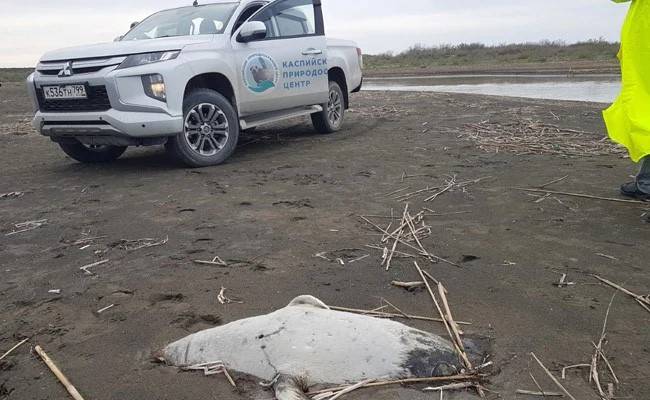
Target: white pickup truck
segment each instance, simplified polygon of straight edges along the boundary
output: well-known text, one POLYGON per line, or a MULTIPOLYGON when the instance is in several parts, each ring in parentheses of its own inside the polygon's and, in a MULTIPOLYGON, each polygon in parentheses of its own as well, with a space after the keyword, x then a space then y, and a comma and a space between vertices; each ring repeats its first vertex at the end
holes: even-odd
POLYGON ((317 131, 323 133, 335 132, 341 128, 350 93, 360 90, 362 82, 362 53, 354 42, 325 38, 321 0, 224 0, 211 3, 161 11, 134 25, 128 33, 110 43, 70 48, 50 52, 43 56, 27 84, 36 112, 33 122, 36 129, 60 145, 64 152, 80 162, 106 162, 115 160, 130 146, 164 145, 171 154, 189 166, 199 167, 219 164, 226 160, 236 148, 240 131, 253 129, 257 126, 299 116, 310 116, 317 131))

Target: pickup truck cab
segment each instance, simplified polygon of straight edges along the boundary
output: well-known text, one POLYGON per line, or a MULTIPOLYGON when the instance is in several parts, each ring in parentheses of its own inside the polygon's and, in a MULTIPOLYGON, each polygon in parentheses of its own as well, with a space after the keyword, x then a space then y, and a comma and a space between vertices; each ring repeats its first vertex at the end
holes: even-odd
POLYGON ((110 43, 62 49, 46 53, 26 82, 36 110, 33 125, 42 134, 51 138, 71 157, 81 162, 105 162, 117 159, 129 146, 164 145, 171 154, 192 168, 213 165, 224 162, 235 151, 240 131, 298 116, 310 116, 318 133, 333 133, 341 128, 349 101, 349 93, 361 90, 363 55, 354 42, 325 38, 321 0, 243 0, 239 1, 222 1, 161 11, 136 24, 128 33, 110 43))

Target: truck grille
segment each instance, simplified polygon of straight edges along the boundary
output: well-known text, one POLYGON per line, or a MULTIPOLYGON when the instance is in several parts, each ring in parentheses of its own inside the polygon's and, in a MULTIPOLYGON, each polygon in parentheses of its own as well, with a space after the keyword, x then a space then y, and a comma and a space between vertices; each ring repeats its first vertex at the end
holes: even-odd
POLYGON ((42 89, 37 88, 36 92, 40 110, 48 112, 80 112, 103 111, 108 111, 111 107, 110 101, 105 86, 87 86, 88 99, 54 100, 45 100, 42 89))
MULTIPOLYGON (((102 65, 97 66, 73 68, 73 75, 93 73, 100 71, 108 66, 102 65)), ((56 76, 60 73, 60 69, 38 69, 38 71, 41 75, 52 76, 56 76)))

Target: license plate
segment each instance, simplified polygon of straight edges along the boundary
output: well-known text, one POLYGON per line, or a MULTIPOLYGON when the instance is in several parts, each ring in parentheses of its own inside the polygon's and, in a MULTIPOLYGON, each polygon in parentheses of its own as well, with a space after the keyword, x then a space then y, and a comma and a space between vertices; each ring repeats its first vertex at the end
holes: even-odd
POLYGON ((86 99, 87 97, 86 89, 84 85, 64 85, 60 86, 44 86, 43 91, 45 99, 52 100, 82 99, 86 99))

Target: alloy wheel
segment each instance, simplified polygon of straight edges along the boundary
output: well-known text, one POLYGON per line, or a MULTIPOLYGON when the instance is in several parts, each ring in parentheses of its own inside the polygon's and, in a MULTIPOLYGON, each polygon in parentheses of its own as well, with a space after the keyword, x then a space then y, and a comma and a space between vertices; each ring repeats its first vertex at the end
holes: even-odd
POLYGON ((202 156, 210 157, 215 155, 221 151, 225 146, 229 137, 229 125, 224 112, 214 104, 202 103, 193 107, 188 113, 185 119, 184 128, 184 137, 191 149, 202 156))
POLYGON ((336 90, 330 90, 329 96, 328 109, 328 119, 332 126, 338 127, 341 121, 342 117, 342 102, 340 93, 336 90))

